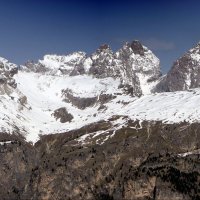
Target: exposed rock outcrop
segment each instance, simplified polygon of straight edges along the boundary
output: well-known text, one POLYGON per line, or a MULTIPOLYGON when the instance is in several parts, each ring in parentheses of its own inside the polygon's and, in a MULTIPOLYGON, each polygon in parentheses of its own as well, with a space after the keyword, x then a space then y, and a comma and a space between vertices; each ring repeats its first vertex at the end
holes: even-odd
POLYGON ((18 69, 17 65, 14 64, 9 62, 9 61, 3 58, 0 58, 0 84, 6 84, 14 88, 18 87, 17 86, 15 81, 13 77, 18 71, 18 69))
POLYGON ((93 97, 83 98, 74 96, 71 90, 67 89, 62 91, 63 100, 66 102, 70 103, 80 109, 84 109, 88 107, 92 106, 96 103, 97 99, 97 97, 93 97))
POLYGON ((100 94, 99 96, 91 97, 78 97, 74 96, 72 91, 69 89, 65 89, 67 90, 62 90, 62 94, 63 100, 64 101, 68 103, 70 103, 74 106, 78 108, 83 110, 84 109, 88 107, 94 106, 94 105, 98 103, 102 105, 109 102, 111 100, 117 97, 111 94, 100 94))
POLYGON ((57 121, 59 119, 61 123, 71 122, 72 118, 73 120, 73 115, 67 112, 66 108, 62 107, 63 108, 60 108, 54 111, 53 115, 56 119, 57 121))

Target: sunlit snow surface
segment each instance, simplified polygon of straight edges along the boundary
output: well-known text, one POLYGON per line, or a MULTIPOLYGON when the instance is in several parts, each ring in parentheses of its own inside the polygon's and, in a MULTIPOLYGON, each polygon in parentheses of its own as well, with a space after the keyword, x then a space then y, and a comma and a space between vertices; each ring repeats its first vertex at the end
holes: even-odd
POLYGON ((1 95, 0 98, 1 103, 0 106, 0 122, 2 131, 12 132, 13 130, 17 130, 17 126, 25 136, 28 141, 36 142, 39 138, 38 134, 43 134, 58 133, 79 128, 85 125, 102 120, 106 120, 115 115, 122 115, 127 116, 131 119, 148 120, 161 120, 165 123, 177 123, 182 121, 195 122, 200 121, 200 89, 178 92, 151 94, 140 97, 133 97, 123 94, 122 90, 118 89, 119 81, 111 78, 97 79, 87 75, 81 76, 51 76, 38 74, 34 73, 20 72, 15 76, 19 91, 16 90, 11 96, 16 96, 16 98, 12 99, 7 95, 1 95), (106 104, 107 110, 98 111, 99 105, 96 104, 92 107, 81 110, 75 107, 70 103, 64 102, 62 96, 62 89, 67 89, 67 88, 71 89, 74 96, 81 97, 95 97, 101 94, 118 94, 116 98, 106 104), (75 118, 69 123, 61 123, 52 116, 54 110, 64 106, 75 118), (27 106, 23 108, 17 101, 17 96, 19 96, 20 92, 27 96, 28 102, 27 106))

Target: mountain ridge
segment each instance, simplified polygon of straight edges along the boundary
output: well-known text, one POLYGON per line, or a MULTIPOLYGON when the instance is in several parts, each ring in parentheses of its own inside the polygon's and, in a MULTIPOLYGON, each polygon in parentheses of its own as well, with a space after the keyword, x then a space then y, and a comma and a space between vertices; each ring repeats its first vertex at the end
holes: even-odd
POLYGON ((52 74, 60 74, 73 76, 85 74, 91 75, 97 78, 101 78, 110 77, 117 78, 119 77, 123 85, 127 85, 131 87, 134 95, 140 96, 144 93, 149 93, 150 89, 146 88, 152 83, 152 84, 161 76, 159 61, 157 57, 146 47, 142 45, 139 41, 134 41, 131 43, 125 43, 122 48, 115 52, 112 51, 110 47, 106 44, 100 46, 93 54, 89 55, 83 52, 75 52, 66 56, 46 55, 43 60, 39 60, 38 63, 34 63, 30 62, 25 64, 26 67, 35 71, 39 71, 43 72, 48 71, 52 74))
MULTIPOLYGON (((136 42, 126 44, 114 54, 108 46, 104 45, 88 58, 84 52, 74 53, 67 57, 58 56, 46 57, 37 63, 28 63, 24 66, 19 67, 4 60, 1 68, 4 80, 0 85, 0 158, 0 198, 5 199, 24 199, 39 200, 54 199, 121 200, 169 200, 173 199, 186 200, 199 200, 200 170, 199 156, 200 150, 200 109, 200 88, 182 88, 178 91, 176 85, 183 86, 188 79, 184 76, 169 90, 166 82, 172 75, 160 76, 160 67, 157 58, 147 49, 136 42)), ((198 68, 192 61, 191 55, 187 67, 198 68)), ((178 70, 181 65, 175 65, 176 75, 182 72, 178 70)))
MULTIPOLYGON (((10 132, 18 130, 19 133, 26 137, 28 141, 38 142, 39 135, 72 130, 98 121, 112 118, 112 116, 117 115, 128 117, 127 120, 119 120, 118 125, 112 125, 121 127, 128 119, 157 121, 161 120, 166 123, 178 123, 184 121, 192 123, 199 120, 199 113, 194 104, 198 105, 199 95, 199 88, 186 91, 179 91, 165 92, 158 90, 161 84, 166 81, 169 75, 161 76, 159 61, 152 52, 138 41, 134 41, 130 43, 125 43, 120 50, 113 52, 108 45, 105 44, 99 47, 96 52, 89 56, 82 52, 76 52, 66 56, 46 55, 43 60, 39 60, 38 63, 28 63, 24 66, 18 67, 6 61, 7 65, 14 66, 15 76, 11 70, 9 77, 12 77, 15 87, 11 87, 7 82, 1 84, 7 91, 6 95, 2 96, 2 128, 10 132)), ((194 49, 189 51, 198 54, 198 45, 194 49)))

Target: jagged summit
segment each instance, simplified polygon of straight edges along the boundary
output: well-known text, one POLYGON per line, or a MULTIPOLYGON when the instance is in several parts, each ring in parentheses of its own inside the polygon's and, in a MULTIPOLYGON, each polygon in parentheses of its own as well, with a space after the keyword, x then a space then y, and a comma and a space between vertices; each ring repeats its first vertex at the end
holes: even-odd
POLYGON ((167 74, 157 86, 157 91, 165 92, 168 91, 175 91, 188 90, 188 89, 200 87, 200 43, 199 43, 191 49, 182 56, 177 60, 174 63, 171 69, 170 70, 167 74))
POLYGON ((38 61, 38 63, 27 63, 26 66, 36 72, 40 72, 57 75, 68 75, 72 76, 83 75, 90 75, 97 78, 102 78, 111 77, 115 79, 120 79, 121 83, 123 87, 127 86, 133 95, 139 96, 144 94, 148 94, 152 92, 163 92, 185 90, 198 87, 200 86, 200 42, 198 44, 187 52, 175 62, 171 69, 166 76, 161 77, 160 62, 158 58, 146 47, 141 44, 138 40, 133 40, 135 41, 125 43, 118 51, 114 52, 112 50, 108 44, 102 44, 92 55, 87 55, 83 52, 75 52, 75 53, 63 56, 51 55, 46 55, 43 59, 38 61))
POLYGON ((125 78, 122 80, 127 84, 132 85, 136 89, 138 93, 142 94, 146 94, 150 93, 157 81, 161 75, 160 66, 160 62, 158 58, 146 47, 142 45, 138 41, 134 41, 131 43, 125 43, 122 48, 117 51, 116 54, 117 61, 120 66, 121 70, 121 72, 125 78))
POLYGON ((104 44, 99 47, 94 53, 88 56, 83 52, 75 52, 71 54, 63 56, 51 55, 45 55, 43 59, 38 61, 38 63, 34 63, 30 62, 25 64, 28 69, 35 72, 44 73, 54 75, 67 75, 74 76, 86 74, 98 78, 104 78, 111 77, 115 79, 119 79, 124 87, 128 87, 132 94, 138 96, 143 94, 150 93, 152 88, 160 76, 160 69, 159 60, 147 47, 143 46, 140 42, 135 40, 129 43, 125 43, 117 52, 113 52, 108 44, 104 44))

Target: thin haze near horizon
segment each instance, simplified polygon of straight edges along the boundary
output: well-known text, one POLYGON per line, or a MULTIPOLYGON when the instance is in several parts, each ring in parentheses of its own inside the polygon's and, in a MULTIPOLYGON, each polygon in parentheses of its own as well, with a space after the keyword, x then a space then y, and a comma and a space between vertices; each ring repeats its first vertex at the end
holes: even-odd
POLYGON ((0 0, 0 56, 4 57, 17 64, 22 64, 29 60, 37 60, 41 58, 46 54, 67 54, 76 51, 84 51, 89 54, 95 51, 101 44, 105 43, 109 44, 114 51, 120 48, 125 41, 139 40, 154 52, 161 61, 162 73, 166 73, 172 65, 174 61, 186 51, 191 48, 200 40, 200 22, 199 24, 200 14, 199 9, 200 5, 200 1, 196 0, 168 0, 164 1, 154 0, 134 0, 130 1, 126 0, 121 1, 113 0, 98 0, 94 1, 84 0, 72 0, 74 1, 58 0, 0 0))

